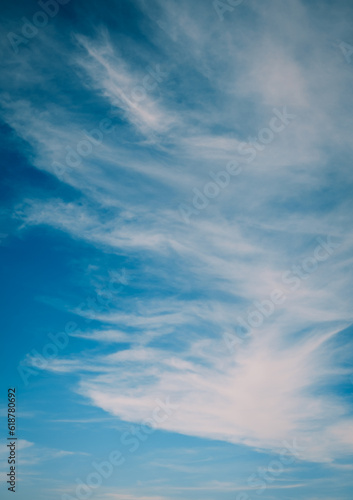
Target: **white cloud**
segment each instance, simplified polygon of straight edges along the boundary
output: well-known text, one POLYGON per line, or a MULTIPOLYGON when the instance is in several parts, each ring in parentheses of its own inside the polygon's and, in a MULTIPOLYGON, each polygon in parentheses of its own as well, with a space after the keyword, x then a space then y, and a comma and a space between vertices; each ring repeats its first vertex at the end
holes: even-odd
MULTIPOLYGON (((106 343, 132 344, 132 348, 106 355, 84 353, 76 357, 53 360, 48 369, 59 374, 76 372, 80 375, 79 392, 103 410, 127 421, 139 421, 149 416, 157 398, 168 397, 180 407, 161 427, 165 430, 246 445, 267 450, 279 450, 283 440, 299 439, 306 460, 329 461, 352 452, 351 422, 347 403, 321 390, 324 384, 340 383, 345 348, 339 332, 352 324, 351 297, 351 200, 344 187, 352 185, 352 171, 340 156, 351 152, 351 107, 344 100, 352 81, 341 61, 320 48, 321 30, 311 31, 307 9, 298 1, 292 1, 289 16, 263 5, 249 1, 249 13, 262 21, 261 33, 252 38, 246 28, 230 29, 206 22, 214 13, 211 7, 202 17, 192 17, 194 4, 177 6, 169 2, 158 2, 162 21, 171 23, 170 36, 153 34, 162 58, 169 61, 167 81, 161 83, 161 98, 157 101, 152 91, 139 103, 130 94, 144 77, 147 64, 158 63, 147 51, 140 54, 141 60, 127 60, 103 31, 93 38, 76 35, 78 45, 69 58, 86 89, 109 105, 123 109, 127 123, 118 123, 117 132, 61 179, 80 193, 82 201, 29 199, 18 206, 15 215, 23 222, 22 230, 45 224, 106 251, 141 260, 141 301, 127 294, 114 301, 109 311, 78 310, 77 304, 68 306, 69 311, 100 322, 102 327, 74 336, 106 343), (265 300, 274 288, 283 288, 282 274, 300 260, 313 254, 317 237, 332 234, 343 240, 341 248, 295 291, 285 290, 287 300, 230 358, 221 336, 236 327, 238 316, 246 317, 256 300, 265 300), (209 172, 224 169, 227 161, 236 155, 239 144, 254 136, 269 123, 275 106, 286 106, 298 118, 239 175, 186 226, 176 210, 180 202, 191 203, 194 188, 201 189, 210 180, 209 172), (302 45, 307 51, 298 58, 297 43, 300 38, 302 45), (158 286, 171 293, 153 296, 158 286), (154 280, 148 280, 152 268, 154 280)), ((59 103, 43 111, 27 99, 16 103, 2 96, 4 119, 32 147, 30 159, 37 168, 53 174, 52 161, 61 161, 67 147, 76 148, 85 130, 96 126, 97 116, 84 116, 62 108, 59 103)), ((148 6, 152 18, 158 19, 156 11, 148 6)))

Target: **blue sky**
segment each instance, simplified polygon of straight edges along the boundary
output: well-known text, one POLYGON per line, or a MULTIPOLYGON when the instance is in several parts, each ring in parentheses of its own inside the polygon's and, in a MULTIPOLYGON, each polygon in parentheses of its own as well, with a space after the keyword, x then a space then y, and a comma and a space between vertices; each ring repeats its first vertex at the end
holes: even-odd
MULTIPOLYGON (((7 388, 17 387, 17 500, 66 500, 92 498, 103 500, 284 500, 351 500, 353 443, 352 276, 352 157, 353 3, 345 1, 241 1, 105 0, 101 2, 71 0, 51 3, 24 2, 2 3, 1 48, 3 63, 0 76, 1 178, 0 234, 3 343, 1 354, 1 437, 7 437, 7 388)), ((2 479, 8 472, 6 442, 3 438, 0 450, 2 479)))

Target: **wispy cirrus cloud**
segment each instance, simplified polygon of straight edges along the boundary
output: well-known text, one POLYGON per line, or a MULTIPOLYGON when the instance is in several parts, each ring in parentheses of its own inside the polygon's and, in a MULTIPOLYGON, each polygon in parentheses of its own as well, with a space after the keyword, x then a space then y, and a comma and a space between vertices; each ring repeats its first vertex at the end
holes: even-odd
MULTIPOLYGON (((288 16, 276 0, 265 6, 251 0, 246 6, 248 19, 234 17, 220 26, 215 23, 213 9, 206 10, 202 3, 137 2, 147 18, 171 27, 167 32, 144 24, 141 29, 151 43, 135 56, 142 43, 125 40, 130 56, 106 30, 95 29, 89 34, 76 33, 62 49, 75 73, 75 83, 90 100, 73 108, 59 100, 42 108, 27 95, 19 103, 2 96, 3 118, 29 149, 26 155, 33 166, 54 176, 53 161, 62 161, 104 117, 112 118, 115 132, 58 180, 67 188, 75 188, 71 198, 31 196, 17 204, 15 212, 22 233, 45 225, 87 244, 105 254, 124 255, 140 263, 138 280, 123 294, 113 298, 109 310, 98 312, 69 303, 66 311, 97 323, 73 336, 91 347, 55 360, 46 368, 57 375, 76 376, 73 388, 91 404, 124 421, 139 422, 148 416, 157 397, 167 397, 180 408, 160 429, 170 432, 244 445, 259 450, 278 451, 284 440, 299 439, 305 460, 331 463, 353 453, 351 405, 334 391, 348 377, 347 360, 351 344, 351 265, 352 261, 351 204, 352 171, 350 167, 352 110, 346 98, 352 80, 341 60, 317 42, 325 41, 324 22, 313 24, 311 7, 297 0, 290 3, 288 16), (178 204, 189 201, 193 188, 202 189, 211 173, 221 170, 232 158, 244 165, 244 172, 186 226, 177 211, 178 204), (274 288, 282 290, 288 300, 230 355, 223 341, 223 332, 236 330, 240 317, 248 316, 256 301, 265 300, 274 288), (309 277, 302 280, 298 291, 284 286, 282 275, 313 253, 317 238, 330 235, 340 240, 340 248, 309 277), (238 148, 242 144, 252 148, 259 131, 269 123, 275 107, 288 109, 297 119, 247 166, 238 148), (169 75, 140 100, 136 89, 156 63, 169 75)), ((345 31, 345 25, 338 24, 335 31, 345 31)), ((68 103, 75 102, 68 89, 68 103)))

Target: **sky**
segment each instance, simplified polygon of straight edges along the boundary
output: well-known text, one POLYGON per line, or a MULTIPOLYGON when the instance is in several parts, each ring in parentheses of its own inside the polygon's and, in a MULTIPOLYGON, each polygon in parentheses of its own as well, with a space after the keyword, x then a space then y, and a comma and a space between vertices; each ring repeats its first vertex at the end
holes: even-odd
POLYGON ((293 500, 352 500, 353 449, 352 170, 353 1, 277 0, 162 0, 56 0, 5 2, 1 3, 0 143, 1 187, 0 227, 2 331, 0 406, 0 466, 2 497, 11 498, 8 481, 8 388, 16 388, 16 500, 293 500))

